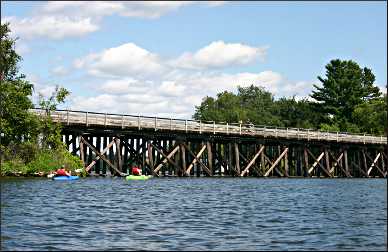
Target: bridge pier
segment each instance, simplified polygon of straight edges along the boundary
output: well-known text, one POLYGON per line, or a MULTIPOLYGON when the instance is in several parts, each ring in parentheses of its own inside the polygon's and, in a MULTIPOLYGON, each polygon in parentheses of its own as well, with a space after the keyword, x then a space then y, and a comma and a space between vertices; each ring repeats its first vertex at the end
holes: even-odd
POLYGON ((128 168, 135 164, 140 165, 144 173, 156 176, 228 176, 283 177, 340 177, 344 178, 359 177, 387 177, 387 166, 388 162, 385 145, 341 143, 330 143, 318 141, 310 141, 306 143, 304 140, 250 137, 240 137, 186 134, 173 134, 169 132, 153 132, 138 130, 125 132, 112 130, 108 131, 95 128, 77 128, 63 127, 63 140, 67 147, 68 151, 78 156, 88 171, 100 175, 124 175, 132 172, 128 168))

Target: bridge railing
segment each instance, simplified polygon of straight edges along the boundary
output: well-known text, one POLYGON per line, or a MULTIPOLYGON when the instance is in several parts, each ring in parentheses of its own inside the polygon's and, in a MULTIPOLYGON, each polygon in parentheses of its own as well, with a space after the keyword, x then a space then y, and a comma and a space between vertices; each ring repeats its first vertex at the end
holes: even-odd
MULTIPOLYGON (((387 144, 387 140, 385 136, 375 136, 367 134, 360 135, 343 132, 329 132, 309 129, 293 128, 285 128, 279 127, 247 125, 232 123, 231 124, 225 123, 205 122, 202 121, 165 118, 144 116, 112 114, 79 111, 61 110, 51 111, 51 117, 53 121, 68 125, 98 126, 128 128, 163 130, 178 131, 200 133, 224 134, 229 135, 260 136, 264 137, 296 139, 326 141, 360 143, 387 144)), ((32 109, 33 112, 41 116, 46 116, 46 111, 41 109, 32 109)))

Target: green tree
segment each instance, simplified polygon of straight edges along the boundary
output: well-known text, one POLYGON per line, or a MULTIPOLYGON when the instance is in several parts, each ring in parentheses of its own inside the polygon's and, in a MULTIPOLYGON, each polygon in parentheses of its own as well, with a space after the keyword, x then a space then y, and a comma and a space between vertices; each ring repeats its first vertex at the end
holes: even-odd
POLYGON ((325 115, 326 121, 323 123, 333 124, 338 123, 341 130, 347 130, 347 126, 352 119, 352 114, 355 108, 359 105, 370 100, 381 96, 381 93, 378 87, 374 86, 375 77, 371 70, 367 68, 362 68, 355 62, 351 60, 345 61, 335 59, 326 65, 326 79, 318 76, 318 80, 322 83, 321 87, 314 85, 315 90, 313 90, 310 96, 317 101, 316 107, 317 111, 325 115))
POLYGON ((353 120, 360 128, 360 132, 365 132, 371 134, 382 135, 387 133, 387 129, 388 125, 387 120, 387 96, 385 93, 385 97, 381 97, 374 99, 372 99, 367 102, 360 104, 356 106, 353 115, 353 120))
POLYGON ((241 107, 246 110, 247 118, 247 123, 252 123, 258 125, 265 125, 282 126, 281 122, 275 112, 273 111, 277 109, 274 106, 274 98, 273 94, 265 90, 264 87, 259 87, 252 85, 246 87, 238 87, 238 96, 240 100, 241 107))
POLYGON ((53 123, 51 116, 51 112, 56 110, 58 105, 64 102, 66 97, 71 93, 63 87, 56 86, 55 90, 49 98, 47 99, 40 94, 39 95, 39 103, 40 107, 46 111, 46 116, 42 119, 41 123, 42 141, 44 148, 51 148, 55 149, 62 145, 61 132, 62 129, 60 124, 53 123))
POLYGON ((274 112, 281 120, 282 126, 286 127, 309 128, 316 129, 319 127, 319 123, 322 119, 322 116, 313 109, 313 104, 309 101, 305 99, 298 101, 295 100, 295 97, 289 98, 282 97, 274 103, 276 108, 274 112))
POLYGON ((21 60, 21 58, 14 50, 15 40, 9 37, 10 30, 7 23, 0 26, 0 35, 1 37, 0 46, 0 116, 1 144, 18 143, 27 139, 33 141, 36 137, 38 133, 38 118, 27 111, 34 107, 29 97, 33 91, 33 85, 25 79, 25 75, 19 73, 19 69, 17 65, 21 60))

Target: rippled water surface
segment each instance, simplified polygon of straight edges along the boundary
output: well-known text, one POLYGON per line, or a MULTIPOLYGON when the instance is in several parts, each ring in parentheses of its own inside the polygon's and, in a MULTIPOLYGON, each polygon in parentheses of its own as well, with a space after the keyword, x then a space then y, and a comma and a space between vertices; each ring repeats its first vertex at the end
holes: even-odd
POLYGON ((199 250, 387 250, 387 180, 381 179, 267 179, 245 178, 163 178, 144 181, 126 181, 122 178, 88 178, 75 181, 56 181, 40 179, 1 179, 1 250, 199 250))

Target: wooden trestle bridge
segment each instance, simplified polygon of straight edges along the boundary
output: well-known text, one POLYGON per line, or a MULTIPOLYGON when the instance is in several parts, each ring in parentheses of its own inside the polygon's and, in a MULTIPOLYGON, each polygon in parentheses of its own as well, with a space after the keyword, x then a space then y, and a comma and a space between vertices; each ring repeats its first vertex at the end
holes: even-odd
MULTIPOLYGON (((80 157, 89 173, 101 175, 127 175, 132 165, 139 165, 143 170, 143 174, 151 174, 155 176, 253 176, 266 177, 270 176, 291 177, 387 177, 388 152, 386 136, 359 135, 346 133, 317 131, 306 129, 266 127, 261 126, 207 122, 153 117, 85 112, 81 111, 56 110, 50 113, 53 121, 63 124, 62 134, 69 151, 80 157)), ((46 116, 46 111, 39 109, 32 110, 41 116, 46 116)))

